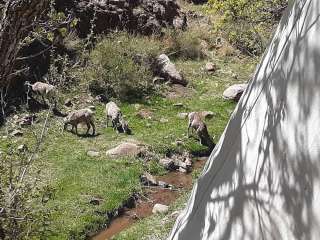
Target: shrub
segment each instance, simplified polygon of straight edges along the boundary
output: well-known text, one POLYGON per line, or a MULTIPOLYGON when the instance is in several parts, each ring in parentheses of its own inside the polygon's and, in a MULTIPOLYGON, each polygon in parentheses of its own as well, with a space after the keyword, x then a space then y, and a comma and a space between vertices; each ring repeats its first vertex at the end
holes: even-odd
POLYGON ((208 29, 201 29, 199 27, 195 28, 191 28, 187 31, 175 30, 168 30, 164 38, 164 42, 167 48, 166 52, 170 55, 177 58, 190 59, 192 60, 197 59, 201 59, 205 57, 205 50, 202 45, 202 41, 206 41, 210 40, 209 32, 208 29))
POLYGON ((137 36, 132 36, 126 33, 116 33, 109 36, 100 41, 90 55, 88 68, 85 72, 85 76, 89 83, 89 88, 93 93, 98 94, 104 93, 110 96, 118 98, 126 101, 140 98, 152 91, 152 74, 147 65, 142 63, 141 61, 149 61, 149 59, 154 59, 161 49, 161 43, 155 40, 155 39, 137 36))
POLYGON ((220 15, 219 20, 215 26, 215 29, 225 35, 228 41, 240 50, 245 53, 256 55, 258 55, 262 53, 266 46, 274 25, 279 21, 283 11, 289 2, 286 0, 272 0, 268 1, 262 0, 209 0, 209 9, 220 15))

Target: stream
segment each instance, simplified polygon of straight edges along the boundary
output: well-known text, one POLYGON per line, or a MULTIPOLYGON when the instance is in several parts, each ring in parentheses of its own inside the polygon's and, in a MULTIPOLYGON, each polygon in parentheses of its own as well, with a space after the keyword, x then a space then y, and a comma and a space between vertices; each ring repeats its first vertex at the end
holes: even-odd
MULTIPOLYGON (((162 181, 174 186, 175 190, 168 189, 164 189, 159 187, 145 188, 145 197, 140 198, 137 202, 135 207, 131 209, 127 209, 122 215, 112 220, 109 226, 91 238, 93 240, 107 240, 118 234, 122 231, 130 227, 137 221, 152 215, 152 211, 154 204, 158 203, 166 205, 172 204, 180 195, 180 190, 192 190, 192 173, 187 174, 178 172, 170 172, 163 176, 156 177, 158 181, 162 181)), ((202 159, 194 162, 193 170, 200 169, 203 167, 206 161, 202 159)))

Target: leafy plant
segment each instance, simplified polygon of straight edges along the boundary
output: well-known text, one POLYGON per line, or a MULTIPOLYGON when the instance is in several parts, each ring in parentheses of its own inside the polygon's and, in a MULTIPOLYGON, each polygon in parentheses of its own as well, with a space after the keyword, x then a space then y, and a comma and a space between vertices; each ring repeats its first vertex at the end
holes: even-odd
POLYGON ((229 42, 245 53, 252 55, 258 55, 262 53, 265 48, 274 25, 279 21, 283 11, 289 2, 286 0, 267 0, 269 1, 261 0, 209 0, 209 9, 219 14, 220 17, 215 26, 215 30, 220 32, 226 37, 229 42))

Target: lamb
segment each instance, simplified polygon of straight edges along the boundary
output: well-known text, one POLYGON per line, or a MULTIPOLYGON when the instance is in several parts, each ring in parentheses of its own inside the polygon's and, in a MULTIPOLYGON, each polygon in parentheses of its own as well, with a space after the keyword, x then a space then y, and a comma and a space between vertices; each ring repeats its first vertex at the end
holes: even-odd
POLYGON ((31 89, 34 93, 35 93, 41 96, 42 98, 43 103, 46 104, 45 97, 49 100, 49 103, 51 100, 51 104, 53 101, 55 108, 57 103, 56 100, 57 92, 56 87, 50 84, 45 83, 41 82, 37 82, 33 84, 31 84, 28 80, 27 82, 26 80, 25 85, 28 86, 28 94, 31 89))
POLYGON ((94 113, 92 110, 88 109, 81 109, 72 112, 68 114, 68 116, 64 118, 64 130, 66 130, 68 125, 72 125, 72 131, 73 131, 75 127, 75 132, 78 136, 77 126, 78 124, 83 123, 87 125, 87 130, 86 134, 87 136, 92 125, 93 132, 92 134, 94 137, 95 133, 94 117, 94 113))
POLYGON ((119 126, 121 127, 124 133, 129 133, 130 131, 128 124, 128 122, 124 120, 122 113, 119 107, 115 103, 111 101, 112 102, 107 103, 106 106, 107 128, 108 127, 109 119, 111 119, 113 129, 116 130, 117 130, 119 126))
POLYGON ((188 114, 188 118, 189 120, 187 136, 189 137, 190 127, 192 131, 195 129, 200 141, 200 144, 204 145, 210 148, 211 149, 213 149, 214 145, 213 141, 211 137, 208 132, 207 127, 203 120, 202 121, 201 114, 198 112, 192 112, 188 114))

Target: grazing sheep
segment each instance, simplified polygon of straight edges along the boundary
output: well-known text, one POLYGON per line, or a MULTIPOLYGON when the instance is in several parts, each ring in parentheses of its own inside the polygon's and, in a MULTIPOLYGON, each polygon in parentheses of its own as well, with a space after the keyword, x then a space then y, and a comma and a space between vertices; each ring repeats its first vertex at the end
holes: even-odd
POLYGON ((53 101, 55 108, 57 103, 56 100, 57 92, 56 87, 50 84, 45 83, 41 82, 37 82, 33 84, 32 84, 28 81, 26 81, 25 84, 28 88, 28 94, 30 90, 38 95, 40 95, 42 98, 43 104, 46 104, 45 97, 49 100, 49 103, 51 100, 51 104, 53 101))
POLYGON ((192 112, 188 114, 188 118, 189 120, 187 136, 189 137, 190 127, 192 131, 195 130, 199 138, 201 144, 209 147, 210 149, 214 147, 214 144, 212 139, 208 132, 206 124, 204 122, 201 117, 201 114, 197 112, 192 112))
POLYGON ((92 132, 93 137, 95 134, 94 115, 93 111, 89 110, 91 109, 82 109, 80 110, 74 111, 68 114, 68 116, 64 118, 64 130, 66 130, 68 125, 72 125, 72 131, 73 131, 75 127, 75 132, 78 136, 77 126, 78 124, 83 123, 87 125, 87 130, 86 134, 87 136, 92 125, 93 133, 92 132))
POLYGON ((117 130, 119 126, 121 127, 124 133, 129 133, 130 131, 128 124, 128 122, 124 120, 123 116, 119 107, 115 103, 111 101, 112 102, 107 103, 106 106, 107 128, 108 127, 109 119, 111 119, 113 129, 116 130, 117 130))

